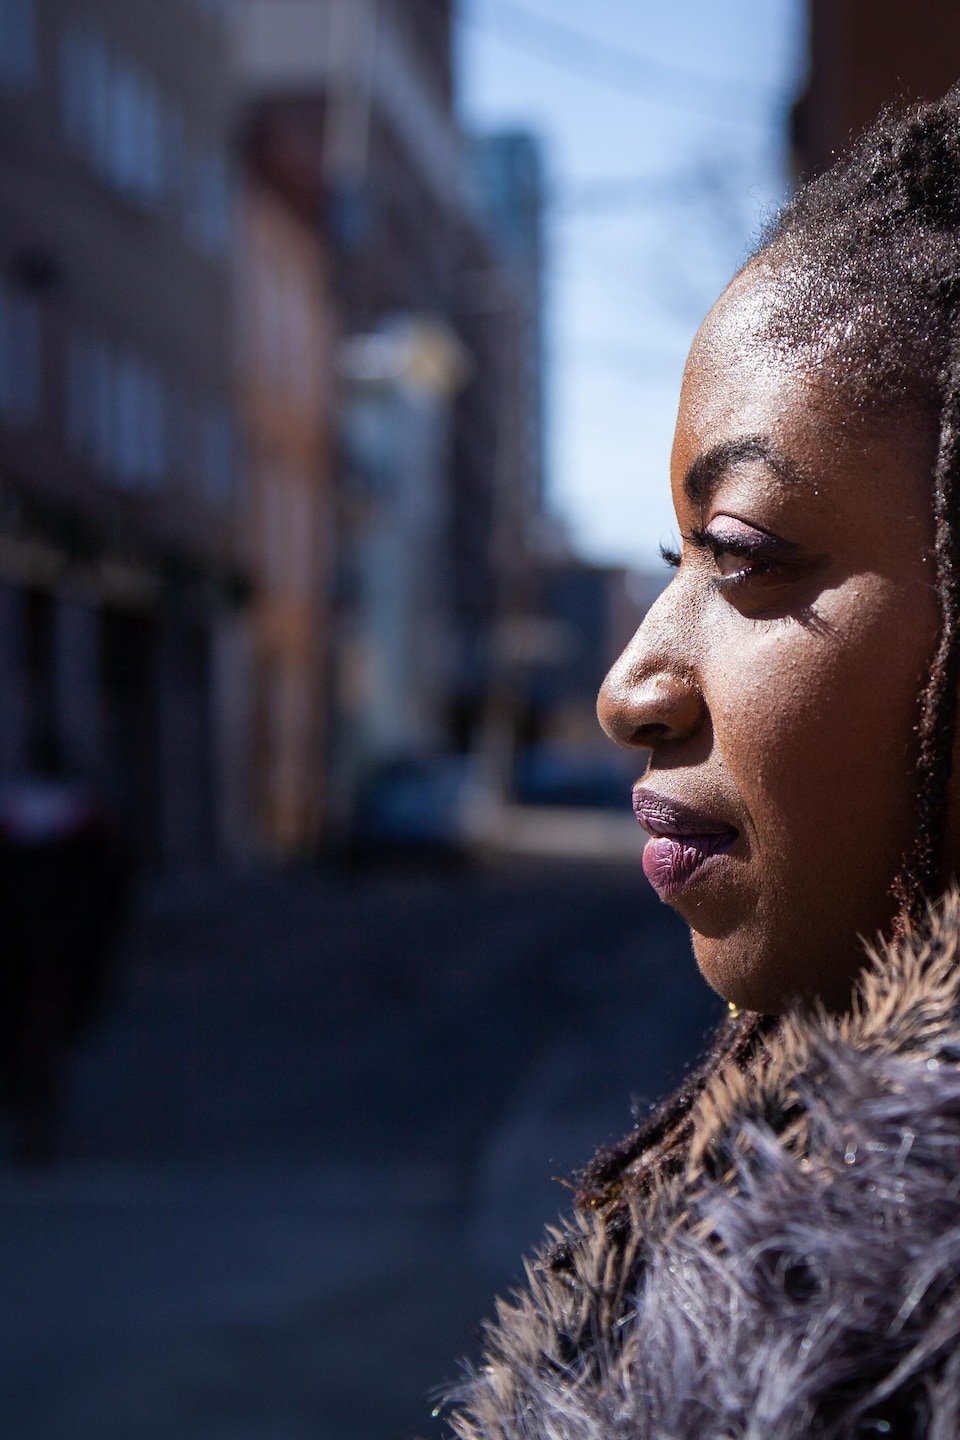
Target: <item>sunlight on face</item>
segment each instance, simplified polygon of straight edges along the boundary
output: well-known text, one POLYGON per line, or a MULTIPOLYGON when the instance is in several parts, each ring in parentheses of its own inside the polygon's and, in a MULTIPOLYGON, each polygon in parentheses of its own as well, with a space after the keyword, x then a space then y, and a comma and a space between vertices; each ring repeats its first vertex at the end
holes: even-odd
POLYGON ((933 457, 918 424, 881 434, 845 412, 842 397, 821 375, 762 340, 764 314, 775 293, 762 269, 750 267, 724 293, 695 340, 685 374, 672 461, 672 492, 683 545, 676 576, 612 670, 599 697, 602 724, 621 743, 649 746, 649 761, 637 799, 639 819, 651 833, 644 866, 658 891, 692 927, 695 956, 708 981, 727 998, 752 1009, 772 1011, 797 994, 843 1005, 860 955, 858 934, 871 936, 893 918, 890 889, 913 831, 915 742, 918 696, 936 640, 938 613, 932 587, 930 485, 933 457))

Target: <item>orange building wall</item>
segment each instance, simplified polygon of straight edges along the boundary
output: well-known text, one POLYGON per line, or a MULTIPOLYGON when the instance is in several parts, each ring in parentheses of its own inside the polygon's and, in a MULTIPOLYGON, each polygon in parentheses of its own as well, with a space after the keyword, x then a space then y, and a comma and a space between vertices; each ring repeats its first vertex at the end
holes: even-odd
POLYGON ((253 756, 256 817, 261 844, 281 856, 300 852, 317 842, 322 828, 331 543, 330 436, 333 399, 333 335, 332 309, 320 235, 278 196, 257 180, 249 181, 245 199, 245 239, 241 283, 244 402, 249 461, 247 547, 256 584, 252 615, 255 658, 253 756))

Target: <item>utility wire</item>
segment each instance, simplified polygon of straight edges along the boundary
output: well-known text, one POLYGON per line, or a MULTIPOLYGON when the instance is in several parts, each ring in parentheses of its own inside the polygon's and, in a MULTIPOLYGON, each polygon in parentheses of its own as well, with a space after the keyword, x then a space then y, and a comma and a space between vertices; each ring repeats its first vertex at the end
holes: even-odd
POLYGON ((458 4, 454 12, 458 22, 480 30, 503 43, 551 63, 583 78, 649 103, 677 107, 715 120, 719 118, 735 124, 766 125, 766 119, 759 109, 784 105, 786 96, 775 88, 725 79, 717 75, 656 61, 576 27, 541 14, 511 0, 482 0, 482 8, 500 16, 506 28, 491 25, 477 7, 476 0, 458 4), (748 110, 744 103, 756 102, 748 110))
POLYGON ((639 206, 662 205, 688 198, 689 192, 688 177, 679 174, 675 177, 640 177, 568 184, 547 194, 545 207, 554 214, 579 216, 614 212, 639 206))
POLYGON ((620 176, 590 181, 566 182, 547 191, 544 208, 555 215, 570 215, 578 218, 584 215, 605 214, 640 207, 683 204, 702 199, 707 181, 713 179, 701 169, 684 169, 651 175, 620 176))

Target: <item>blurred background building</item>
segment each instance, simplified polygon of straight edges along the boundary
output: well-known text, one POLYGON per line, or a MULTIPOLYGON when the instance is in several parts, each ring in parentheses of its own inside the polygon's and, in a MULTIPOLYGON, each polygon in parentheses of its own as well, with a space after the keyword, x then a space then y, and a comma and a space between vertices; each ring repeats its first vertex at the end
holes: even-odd
POLYGON ((542 164, 536 140, 523 132, 467 140, 454 109, 451 5, 428 0, 240 0, 235 6, 178 0, 162 10, 98 0, 3 0, 0 9, 0 410, 2 697, 0 772, 55 769, 92 780, 111 796, 145 862, 188 867, 222 855, 301 854, 350 831, 359 791, 384 763, 482 752, 505 714, 512 749, 522 708, 503 639, 531 604, 544 498, 542 428, 542 164))
POLYGON ((233 406, 230 54, 222 15, 209 5, 179 3, 170 10, 101 0, 75 4, 48 0, 5 0, 0 10, 0 373, 0 770, 63 770, 98 782, 123 812, 132 843, 144 859, 175 865, 203 863, 214 850, 219 800, 217 654, 245 585, 236 521, 241 486, 233 406))
MULTIPOLYGON (((570 547, 548 515, 544 437, 544 161, 537 138, 522 130, 467 136, 454 106, 452 5, 431 0, 177 0, 163 11, 98 0, 1 0, 0 339, 0 481, 2 485, 0 773, 53 769, 95 782, 114 802, 143 861, 175 868, 258 854, 285 858, 344 842, 384 768, 413 763, 429 788, 433 768, 475 773, 494 798, 511 796, 519 748, 541 742, 556 657, 551 608, 583 597, 582 629, 610 575, 571 559, 562 604, 557 565, 570 547)), ((584 735, 607 649, 581 685, 584 735)))
POLYGON ((565 1200, 550 1177, 569 1173, 678 1077, 718 1010, 692 968, 687 931, 643 886, 625 766, 596 728, 596 687, 668 577, 647 567, 670 527, 666 465, 683 357, 699 319, 736 266, 793 174, 815 173, 887 100, 935 95, 960 76, 960 11, 955 0, 645 0, 197 0, 0 0, 0 824, 5 952, 0 974, 0 1101, 10 1156, 48 1168, 0 1167, 0 1290, 8 1300, 0 1352, 4 1440, 209 1440, 227 1435, 363 1440, 442 1433, 428 1399, 475 1337, 479 1318, 565 1200), (9 1037, 35 1062, 43 1032, 56 1082, 82 1029, 71 1089, 52 1085, 43 1145, 19 1146, 9 1037), (480 864, 402 868, 315 863, 425 842, 456 854, 466 836, 480 864), (112 842, 110 807, 125 827, 122 854, 108 846, 114 896, 97 895, 92 835, 112 842), (81 954, 98 898, 104 935, 130 921, 120 950, 81 954), (73 1027, 51 1025, 54 976, 83 1003, 73 1027), (149 874, 131 914, 124 904, 130 859, 149 874), (87 857, 65 886, 65 833, 87 857))
POLYGON ((499 137, 469 147, 454 111, 451 5, 428 0, 402 4, 364 0, 247 0, 238 8, 237 87, 250 150, 295 185, 315 225, 316 242, 331 255, 331 333, 337 333, 336 432, 328 538, 332 582, 326 691, 327 725, 325 811, 311 840, 351 829, 358 797, 386 765, 480 752, 490 723, 491 694, 500 682, 495 637, 524 600, 524 580, 541 505, 540 174, 536 143, 528 136, 499 137))
MULTIPOLYGON (((57 772, 95 782, 122 816, 134 850, 146 863, 188 868, 228 856, 295 856, 344 841, 384 767, 461 764, 497 799, 510 799, 528 748, 559 747, 575 765, 597 748, 589 698, 609 657, 614 596, 628 596, 632 624, 657 588, 617 567, 587 564, 552 517, 545 429, 545 216, 550 196, 540 141, 524 128, 467 134, 457 104, 450 0, 173 0, 165 9, 100 0, 0 0, 0 773, 57 772)), ((960 38, 955 8, 929 0, 907 17, 903 5, 810 3, 810 71, 791 126, 796 170, 816 169, 893 94, 935 95, 953 77, 960 38)))

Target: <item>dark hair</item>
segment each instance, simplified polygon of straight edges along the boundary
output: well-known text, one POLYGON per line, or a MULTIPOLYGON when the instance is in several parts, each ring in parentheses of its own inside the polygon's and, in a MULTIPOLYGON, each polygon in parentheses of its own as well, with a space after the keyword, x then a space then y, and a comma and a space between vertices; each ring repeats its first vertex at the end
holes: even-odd
MULTIPOLYGON (((927 903, 940 889, 960 668, 960 84, 937 103, 886 112, 830 170, 804 187, 769 227, 749 264, 763 264, 773 289, 764 334, 771 342, 809 359, 848 404, 852 415, 883 423, 914 414, 930 425, 936 437, 936 459, 932 478, 935 578, 941 625, 928 680, 918 699, 915 830, 894 886, 899 929, 923 923, 927 903)), ((628 1194, 647 1191, 653 1177, 685 1164, 695 1102, 712 1075, 731 1061, 747 1068, 775 1022, 767 1017, 734 1014, 721 1030, 711 1054, 686 1084, 620 1145, 597 1156, 580 1177, 579 1207, 605 1212, 612 1226, 626 1221, 628 1194)))

